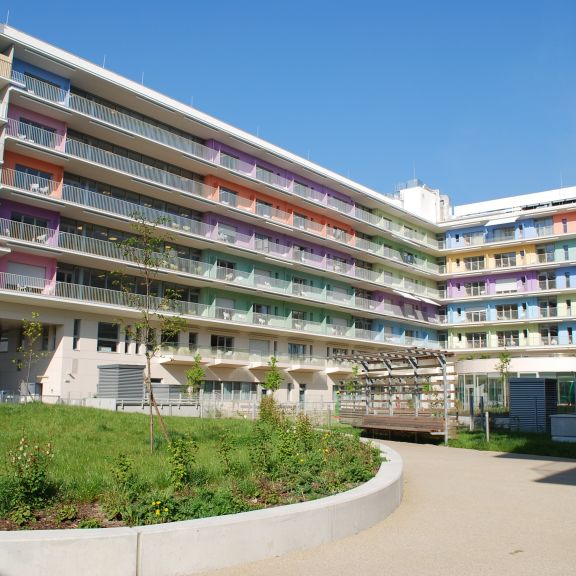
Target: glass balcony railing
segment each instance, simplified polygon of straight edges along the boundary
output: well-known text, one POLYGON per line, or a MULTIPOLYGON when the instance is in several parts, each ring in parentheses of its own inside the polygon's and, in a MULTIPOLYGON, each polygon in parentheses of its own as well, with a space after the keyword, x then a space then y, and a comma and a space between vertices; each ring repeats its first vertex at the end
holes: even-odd
POLYGON ((502 336, 500 337, 496 334, 489 335, 485 340, 454 342, 447 348, 454 351, 481 348, 501 348, 518 347, 522 348, 547 347, 551 347, 555 348, 562 347, 568 347, 572 348, 575 344, 568 339, 566 342, 561 343, 557 335, 550 335, 544 334, 532 333, 525 337, 520 335, 502 336))
MULTIPOLYGON (((329 302, 356 308, 353 295, 309 285, 305 285, 261 275, 248 271, 213 265, 200 261, 180 258, 174 251, 156 255, 156 260, 165 271, 183 272, 192 276, 210 278, 237 285, 253 287, 276 293, 289 294, 321 303, 329 302)), ((36 244, 41 244, 58 249, 64 249, 81 254, 87 254, 120 262, 130 260, 131 255, 118 243, 26 224, 5 219, 0 219, 0 237, 36 244)), ((398 309, 387 309, 377 302, 379 312, 398 316, 398 309)), ((143 258, 143 253, 134 248, 134 258, 139 259, 143 258)), ((206 233, 211 234, 213 230, 207 229, 206 233)), ((104 196, 104 200, 115 200, 104 196)), ((399 314, 407 318, 411 317, 399 314)))
POLYGON ((351 276, 374 283, 407 290, 433 298, 438 298, 437 290, 426 286, 416 285, 402 278, 392 278, 382 273, 357 267, 304 250, 299 250, 270 242, 258 245, 259 240, 254 236, 231 231, 186 218, 128 202, 88 190, 63 184, 60 194, 58 184, 53 181, 9 169, 2 169, 2 184, 8 186, 45 196, 53 196, 82 207, 89 206, 105 212, 131 218, 137 216, 149 222, 158 222, 175 231, 206 238, 243 249, 250 249, 270 254, 272 256, 305 264, 317 268, 334 271, 345 276, 351 276))
POLYGON ((30 94, 72 109, 82 114, 117 127, 137 135, 176 149, 192 156, 253 178, 266 184, 274 186, 293 193, 308 200, 320 203, 334 209, 340 213, 351 216, 383 230, 390 231, 399 236, 416 241, 428 247, 437 249, 441 246, 435 238, 431 238, 425 234, 397 224, 392 225, 385 219, 337 198, 323 193, 257 165, 257 163, 249 163, 199 143, 194 140, 161 127, 72 93, 63 90, 53 85, 17 71, 12 71, 12 79, 30 94))
MULTIPOLYGON (((2 272, 0 276, 0 290, 23 295, 52 299, 56 298, 60 299, 101 304, 107 307, 115 307, 127 309, 139 308, 148 305, 154 309, 163 310, 162 298, 148 296, 148 303, 145 296, 127 293, 121 290, 112 290, 49 280, 2 272)), ((203 320, 213 320, 252 326, 265 326, 284 330, 299 331, 321 335, 334 335, 333 327, 330 323, 296 319, 264 314, 257 314, 249 310, 239 310, 183 301, 175 301, 172 313, 203 320)), ((419 345, 435 349, 438 345, 434 340, 421 340, 396 336, 389 336, 379 332, 350 327, 346 329, 345 333, 338 336, 403 346, 419 345)))
MULTIPOLYGON (((73 139, 65 139, 60 135, 14 120, 8 120, 8 135, 52 149, 65 151, 69 155, 147 180, 163 186, 176 189, 217 203, 217 189, 194 180, 189 179, 84 143, 73 139)), ((381 245, 367 240, 356 238, 342 230, 324 226, 310 219, 294 217, 292 225, 295 229, 301 229, 323 238, 326 237, 344 243, 348 246, 357 244, 359 249, 390 259, 406 263, 398 251, 389 248, 385 254, 381 245)), ((413 259, 411 265, 422 270, 438 273, 439 269, 436 264, 423 260, 413 259)), ((275 209, 273 216, 288 224, 293 219, 289 213, 275 209)), ((251 205, 239 207, 253 211, 251 205)), ((228 241, 229 237, 222 237, 222 241, 228 241)))

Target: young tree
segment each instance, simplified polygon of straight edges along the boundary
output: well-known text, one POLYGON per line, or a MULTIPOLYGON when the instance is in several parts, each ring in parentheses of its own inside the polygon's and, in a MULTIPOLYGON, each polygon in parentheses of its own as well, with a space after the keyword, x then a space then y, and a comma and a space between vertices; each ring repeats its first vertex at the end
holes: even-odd
POLYGON ((496 363, 495 368, 500 373, 503 390, 503 400, 504 406, 508 406, 508 379, 510 374, 509 370, 512 358, 510 354, 506 349, 500 353, 499 357, 499 361, 496 363))
POLYGON ((31 319, 22 319, 21 329, 22 337, 22 344, 16 349, 20 356, 12 361, 16 364, 18 370, 26 369, 26 378, 21 381, 21 387, 26 389, 26 396, 29 392, 30 377, 32 365, 45 356, 46 352, 38 350, 37 344, 42 337, 43 329, 43 324, 39 321, 40 314, 33 311, 31 314, 31 319))
POLYGON ((194 394, 199 392, 201 385, 205 377, 205 371, 201 363, 201 357, 199 353, 197 353, 194 358, 191 368, 186 371, 187 387, 189 393, 194 394))
POLYGON ((261 385, 267 390, 272 392, 272 394, 279 389, 283 381, 283 377, 277 365, 277 360, 275 356, 272 356, 269 361, 268 364, 270 368, 266 375, 264 380, 261 385))
POLYGON ((173 258, 170 252, 171 237, 160 228, 168 222, 163 218, 151 221, 139 214, 133 214, 132 231, 134 235, 123 241, 120 245, 125 257, 135 264, 140 273, 138 278, 139 294, 134 294, 134 281, 121 274, 119 282, 129 301, 130 306, 139 311, 139 319, 126 327, 127 335, 144 347, 146 360, 145 377, 145 385, 149 400, 150 451, 154 451, 154 407, 164 436, 169 444, 170 437, 154 397, 151 379, 151 361, 160 349, 160 343, 157 337, 157 330, 161 333, 163 338, 177 337, 179 333, 185 326, 185 322, 178 311, 179 294, 172 290, 165 290, 161 296, 156 292, 157 281, 161 269, 169 267, 173 258))

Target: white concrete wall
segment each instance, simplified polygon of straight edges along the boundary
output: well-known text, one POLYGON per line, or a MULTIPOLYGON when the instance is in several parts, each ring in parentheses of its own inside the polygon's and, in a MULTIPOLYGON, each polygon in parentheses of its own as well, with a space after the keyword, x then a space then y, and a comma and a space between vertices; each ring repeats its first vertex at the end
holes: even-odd
MULTIPOLYGON (((509 369, 510 372, 530 373, 553 372, 573 372, 576 368, 576 364, 573 356, 534 356, 530 357, 513 357, 509 369)), ((496 365, 499 361, 498 357, 498 353, 494 353, 493 357, 484 359, 462 360, 458 361, 456 367, 457 374, 499 374, 496 365)))
POLYGON ((233 515, 144 527, 83 530, 25 531, 0 533, 0 572, 1 576, 137 576, 171 576, 194 573, 257 560, 315 546, 352 535, 383 520, 399 506, 402 496, 403 464, 400 456, 388 447, 381 447, 386 459, 375 478, 359 487, 344 493, 310 502, 233 515))

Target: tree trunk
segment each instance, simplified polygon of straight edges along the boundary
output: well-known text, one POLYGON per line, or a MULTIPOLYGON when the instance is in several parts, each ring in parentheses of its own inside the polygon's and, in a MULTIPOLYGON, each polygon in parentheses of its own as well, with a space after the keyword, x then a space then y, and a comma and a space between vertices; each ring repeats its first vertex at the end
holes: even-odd
POLYGON ((154 438, 154 429, 153 406, 153 395, 151 379, 151 365, 150 358, 148 354, 146 354, 146 378, 145 376, 146 386, 149 398, 149 436, 150 452, 153 453, 155 445, 154 438))
POLYGON ((146 377, 147 389, 149 397, 149 408, 150 430, 150 451, 154 453, 154 420, 153 409, 155 410, 159 421, 161 430, 164 437, 170 446, 171 442, 170 437, 162 415, 156 402, 152 387, 151 378, 151 358, 147 353, 146 358, 146 377))

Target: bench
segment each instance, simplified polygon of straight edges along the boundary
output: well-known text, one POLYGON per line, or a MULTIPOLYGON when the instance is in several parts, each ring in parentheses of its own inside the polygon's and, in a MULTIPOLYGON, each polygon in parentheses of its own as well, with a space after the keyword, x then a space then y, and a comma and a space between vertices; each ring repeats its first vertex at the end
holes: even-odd
MULTIPOLYGON (((379 415, 366 415, 354 426, 368 430, 381 430, 391 432, 395 431, 400 432, 426 433, 432 435, 443 435, 445 431, 445 419, 427 414, 416 415, 399 414, 391 416, 379 415)), ((448 421, 449 433, 453 428, 451 421, 448 421)))

